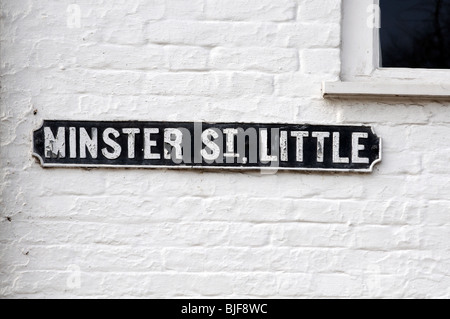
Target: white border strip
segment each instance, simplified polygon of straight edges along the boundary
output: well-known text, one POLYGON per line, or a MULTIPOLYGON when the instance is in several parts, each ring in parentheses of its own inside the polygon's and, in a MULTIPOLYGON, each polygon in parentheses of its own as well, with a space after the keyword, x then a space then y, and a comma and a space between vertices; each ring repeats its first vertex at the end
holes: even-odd
POLYGON ((327 98, 328 97, 409 97, 431 99, 450 99, 450 85, 446 84, 422 84, 412 83, 404 84, 400 83, 378 82, 343 82, 323 82, 322 91, 323 97, 327 98))

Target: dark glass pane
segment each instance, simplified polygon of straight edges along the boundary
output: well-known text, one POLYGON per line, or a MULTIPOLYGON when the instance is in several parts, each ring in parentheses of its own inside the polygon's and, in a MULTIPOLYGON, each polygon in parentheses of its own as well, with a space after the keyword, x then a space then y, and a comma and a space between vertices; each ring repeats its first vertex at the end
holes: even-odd
POLYGON ((380 31, 382 55, 382 67, 389 67, 450 69, 450 0, 380 0, 381 10, 381 31, 380 31))

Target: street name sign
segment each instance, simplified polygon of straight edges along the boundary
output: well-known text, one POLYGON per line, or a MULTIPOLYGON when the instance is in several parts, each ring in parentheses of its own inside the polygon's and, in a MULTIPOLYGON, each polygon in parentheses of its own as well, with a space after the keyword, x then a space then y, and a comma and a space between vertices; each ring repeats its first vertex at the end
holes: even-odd
POLYGON ((160 168, 201 169, 240 169, 245 170, 264 169, 351 172, 372 172, 375 165, 381 161, 381 140, 373 131, 371 127, 346 125, 338 126, 299 124, 220 123, 190 122, 100 121, 66 121, 46 120, 41 127, 33 133, 33 155, 38 158, 43 167, 90 167, 160 168))

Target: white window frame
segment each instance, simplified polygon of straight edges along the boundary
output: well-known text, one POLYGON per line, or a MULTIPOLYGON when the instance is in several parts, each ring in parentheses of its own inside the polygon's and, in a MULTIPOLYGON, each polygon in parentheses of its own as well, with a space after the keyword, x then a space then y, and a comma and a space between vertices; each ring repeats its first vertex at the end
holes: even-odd
POLYGON ((386 68, 380 67, 379 24, 379 0, 342 0, 343 10, 341 56, 341 73, 339 82, 323 82, 323 97, 380 96, 411 97, 450 99, 450 70, 438 69, 386 68))

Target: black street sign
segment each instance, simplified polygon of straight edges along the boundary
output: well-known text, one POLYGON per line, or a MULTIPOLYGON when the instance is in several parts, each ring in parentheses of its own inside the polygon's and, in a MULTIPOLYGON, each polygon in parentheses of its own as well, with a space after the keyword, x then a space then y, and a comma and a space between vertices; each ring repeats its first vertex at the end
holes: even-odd
POLYGON ((34 133, 34 154, 40 161, 43 167, 117 167, 140 168, 189 168, 212 169, 268 169, 285 170, 371 172, 376 164, 381 161, 381 141, 368 126, 331 126, 300 124, 215 123, 191 122, 149 122, 129 121, 125 122, 63 121, 44 121, 43 126, 34 133))

